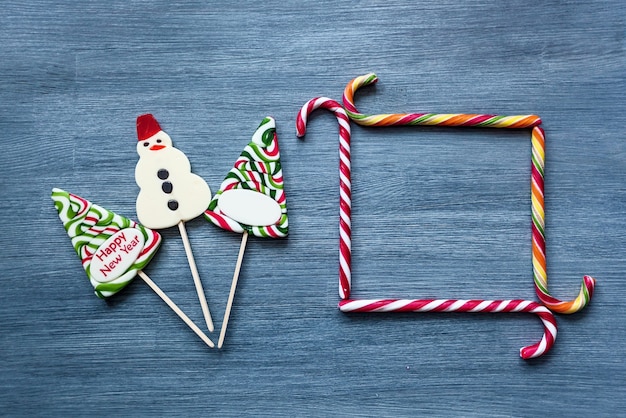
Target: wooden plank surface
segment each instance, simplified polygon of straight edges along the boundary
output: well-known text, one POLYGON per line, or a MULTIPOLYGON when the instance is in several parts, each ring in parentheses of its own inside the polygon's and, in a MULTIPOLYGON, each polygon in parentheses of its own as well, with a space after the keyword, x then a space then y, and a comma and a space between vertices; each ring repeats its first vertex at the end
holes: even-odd
MULTIPOLYGON (((231 2, 220 6, 204 2, 132 1, 100 2, 2 1, 0 17, 0 183, 3 232, 0 236, 0 411, 8 416, 243 416, 618 416, 626 407, 624 243, 626 239, 625 44, 626 9, 621 1, 514 2, 448 0, 441 2, 231 2), (344 315, 337 310, 338 194, 337 123, 328 112, 313 115, 305 141, 295 139, 295 115, 305 101, 320 94, 339 100, 346 82, 371 70, 380 76, 379 86, 357 93, 357 103, 364 112, 422 111, 541 115, 547 138, 546 205, 549 284, 553 295, 567 300, 577 294, 583 273, 596 277, 599 283, 591 305, 578 315, 558 316, 559 332, 554 348, 542 359, 525 362, 518 357, 518 349, 539 339, 542 325, 532 314, 344 315), (49 199, 51 187, 61 187, 123 215, 135 218, 135 117, 152 112, 214 192, 264 116, 275 116, 281 148, 290 223, 288 240, 249 239, 224 350, 210 350, 139 280, 107 302, 96 298, 49 199)), ((354 297, 534 299, 530 246, 530 133, 483 129, 396 128, 382 129, 353 127, 353 269, 354 297)), ((221 325, 240 238, 198 219, 186 225, 216 325, 221 325)), ((177 229, 163 230, 164 245, 145 271, 200 326, 202 315, 177 229)))

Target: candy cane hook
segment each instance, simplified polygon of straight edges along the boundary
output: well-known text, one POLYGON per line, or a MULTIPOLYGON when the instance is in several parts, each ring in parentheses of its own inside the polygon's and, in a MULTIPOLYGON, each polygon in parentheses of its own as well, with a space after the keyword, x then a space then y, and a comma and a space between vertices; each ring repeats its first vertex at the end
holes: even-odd
POLYGON ((319 97, 310 100, 303 106, 297 116, 296 123, 296 132, 298 137, 303 137, 306 132, 307 119, 310 113, 319 107, 324 108, 334 113, 339 125, 339 161, 340 183, 340 215, 339 230, 340 236, 339 267, 339 294, 341 299, 346 299, 350 296, 351 284, 351 173, 350 150, 350 139, 351 133, 349 119, 345 111, 339 103, 329 98, 319 97))
POLYGON ((520 356, 525 360, 541 356, 551 349, 557 334, 557 325, 553 314, 545 307, 535 302, 523 300, 453 300, 418 299, 414 300, 400 299, 367 299, 363 300, 340 300, 339 307, 342 312, 466 312, 475 313, 484 312, 488 313, 509 312, 535 313, 543 323, 544 332, 540 341, 535 344, 520 348, 520 356))

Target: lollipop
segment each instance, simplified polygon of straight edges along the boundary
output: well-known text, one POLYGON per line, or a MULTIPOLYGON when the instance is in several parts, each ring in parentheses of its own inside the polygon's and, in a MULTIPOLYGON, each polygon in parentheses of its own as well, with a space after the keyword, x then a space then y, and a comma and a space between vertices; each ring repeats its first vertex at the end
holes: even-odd
POLYGON ((214 347, 213 343, 142 270, 150 261, 160 246, 161 236, 156 232, 128 219, 92 203, 87 200, 54 187, 52 197, 61 220, 82 263, 97 296, 101 298, 107 298, 119 292, 131 282, 138 274, 158 296, 209 346, 214 347))
POLYGON ((217 348, 222 348, 224 340, 244 252, 249 234, 259 237, 280 238, 287 236, 288 230, 288 219, 279 149, 274 118, 266 117, 254 133, 251 141, 244 149, 232 168, 228 173, 204 214, 207 220, 226 230, 242 234, 242 239, 217 348))
POLYGON ((532 128, 531 208, 532 212, 532 252, 533 274, 536 293, 540 300, 550 309, 558 313, 571 314, 583 309, 590 301, 595 287, 596 280, 590 276, 585 275, 578 295, 572 301, 563 301, 551 296, 548 291, 545 243, 544 179, 545 157, 545 135, 543 130, 540 126, 541 120, 537 115, 517 115, 513 116, 470 114, 442 114, 420 113, 376 114, 364 114, 359 112, 354 105, 354 94, 361 87, 376 83, 378 79, 375 74, 372 73, 357 77, 348 83, 344 91, 343 100, 348 116, 357 124, 376 127, 387 126, 419 125, 436 126, 463 126, 505 128, 532 128))
POLYGON ((170 137, 163 131, 153 115, 145 114, 137 117, 137 132, 138 138, 137 151, 140 157, 135 170, 135 178, 140 190, 136 203, 137 214, 140 222, 151 228, 160 229, 178 225, 202 309, 209 331, 213 331, 214 327, 204 292, 197 269, 184 223, 201 215, 211 201, 211 191, 205 181, 200 177, 192 173, 189 161, 183 152, 173 147, 170 137))

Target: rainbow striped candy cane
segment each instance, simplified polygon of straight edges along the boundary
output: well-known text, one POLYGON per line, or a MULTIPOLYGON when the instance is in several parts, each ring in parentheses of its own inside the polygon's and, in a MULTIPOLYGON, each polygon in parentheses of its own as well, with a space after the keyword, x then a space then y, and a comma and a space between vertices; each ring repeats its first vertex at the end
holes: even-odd
POLYGON ((324 108, 334 113, 339 125, 339 166, 340 188, 340 218, 339 229, 340 235, 339 268, 339 294, 341 299, 349 299, 351 287, 351 181, 350 142, 351 134, 349 118, 343 108, 338 102, 326 97, 319 97, 310 100, 305 104, 297 115, 296 123, 297 137, 303 137, 306 132, 306 125, 309 114, 319 107, 324 108))
POLYGON ((361 87, 376 83, 378 79, 375 74, 370 73, 363 76, 358 77, 349 82, 344 91, 343 101, 347 114, 355 123, 365 126, 401 126, 408 125, 464 127, 485 127, 519 129, 533 127, 541 124, 541 118, 536 115, 520 115, 510 116, 479 114, 441 114, 425 113, 381 114, 372 115, 360 113, 354 105, 354 93, 361 87))
POLYGON ((541 120, 537 115, 520 115, 512 116, 469 114, 444 114, 422 113, 387 114, 364 114, 359 112, 354 105, 354 93, 361 87, 376 83, 378 79, 375 74, 371 73, 363 76, 357 77, 348 83, 344 91, 343 100, 348 116, 356 123, 365 126, 392 126, 413 125, 487 127, 516 129, 521 128, 532 128, 531 204, 532 208, 532 253, 533 275, 536 293, 541 302, 555 312, 567 314, 574 313, 582 309, 590 302, 595 286, 595 279, 587 275, 583 276, 583 282, 578 296, 570 301, 562 301, 550 295, 548 289, 545 244, 544 170, 545 164, 545 135, 543 129, 539 127, 541 120))
POLYGON ((575 299, 568 301, 562 301, 551 296, 548 291, 545 233, 544 172, 545 162, 545 132, 540 126, 532 129, 532 150, 531 183, 532 233, 532 252, 533 274, 536 293, 541 301, 549 308, 555 312, 569 314, 574 313, 582 309, 590 302, 595 286, 596 280, 590 276, 585 275, 578 295, 575 299))
POLYGON ((348 300, 351 289, 351 269, 350 258, 351 240, 350 233, 351 229, 350 132, 349 120, 343 108, 334 100, 324 97, 310 99, 301 109, 297 116, 296 123, 297 137, 303 137, 306 131, 306 124, 310 113, 321 107, 332 111, 337 118, 340 130, 339 136, 340 142, 340 261, 339 292, 341 299, 339 307, 342 312, 495 312, 520 312, 533 313, 539 316, 544 326, 544 333, 542 339, 534 345, 523 347, 520 351, 520 356, 524 359, 534 358, 542 355, 548 351, 554 343, 557 333, 557 326, 555 318, 548 309, 532 301, 516 300, 495 301, 481 300, 444 300, 422 299, 410 300, 384 299, 348 300))

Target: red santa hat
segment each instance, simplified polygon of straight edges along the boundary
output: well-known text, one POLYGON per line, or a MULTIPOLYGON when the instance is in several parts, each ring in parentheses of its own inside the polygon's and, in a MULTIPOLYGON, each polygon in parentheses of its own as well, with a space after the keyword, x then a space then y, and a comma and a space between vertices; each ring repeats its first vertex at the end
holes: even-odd
POLYGON ((147 139, 151 137, 162 130, 159 124, 152 114, 144 114, 137 117, 136 123, 136 127, 137 131, 138 141, 142 141, 147 139))

